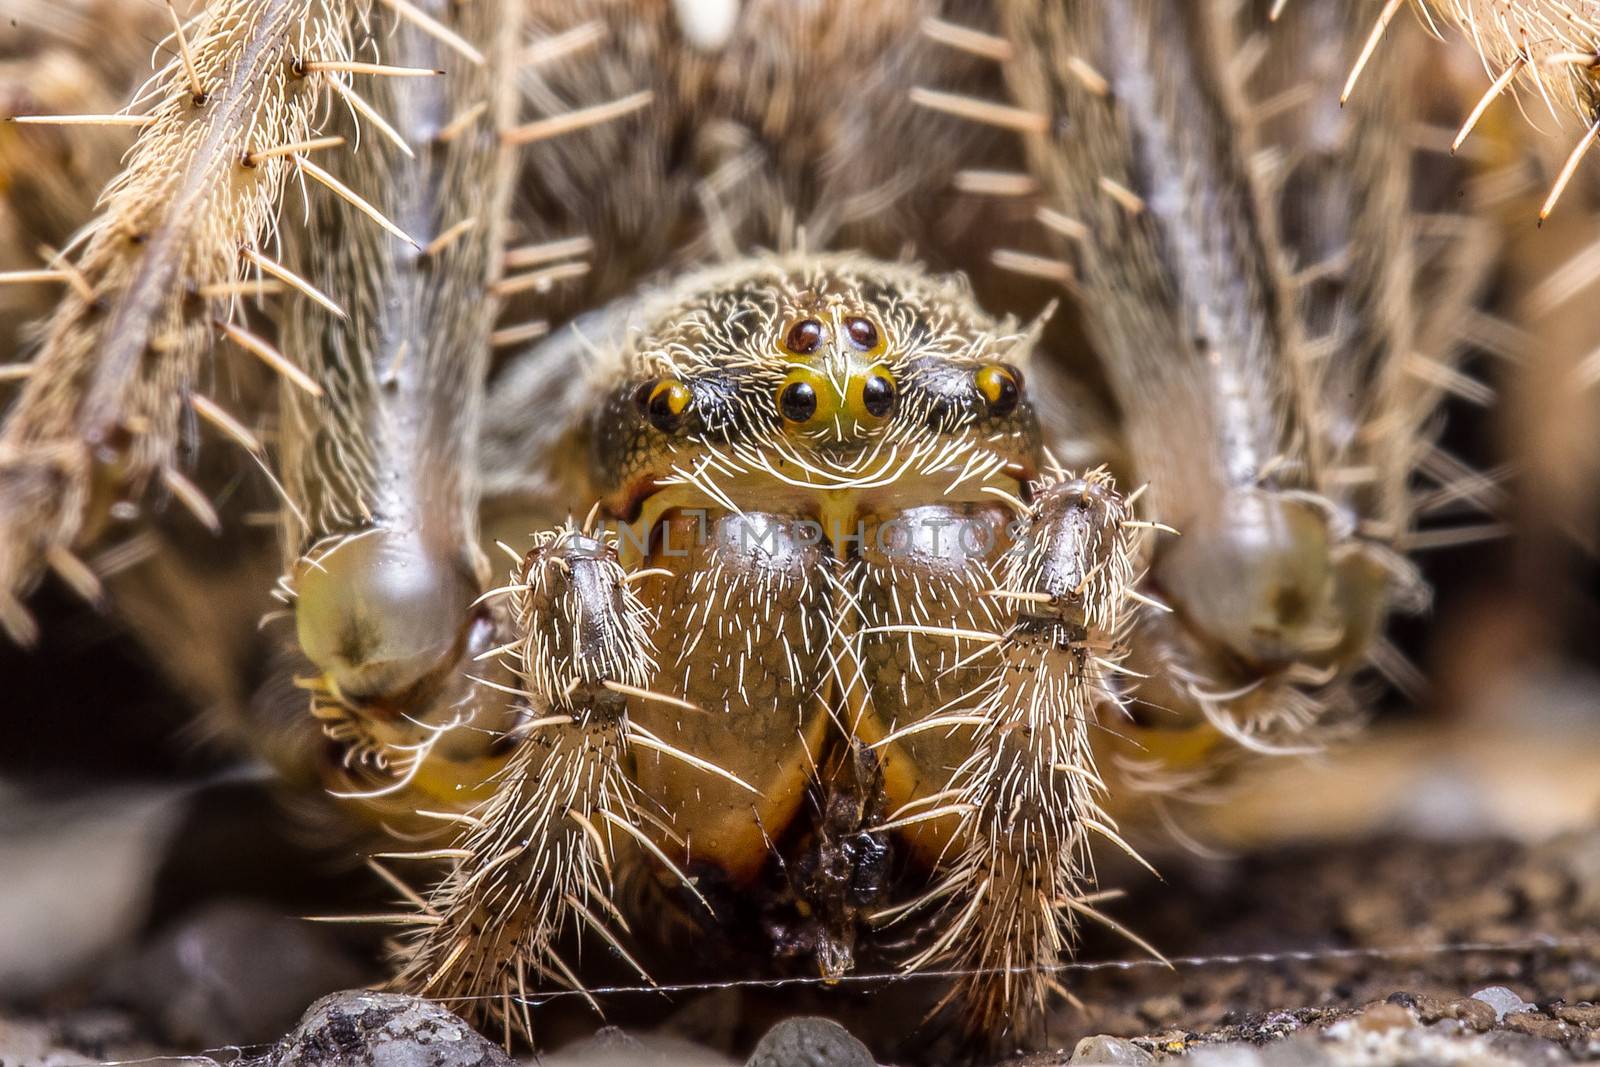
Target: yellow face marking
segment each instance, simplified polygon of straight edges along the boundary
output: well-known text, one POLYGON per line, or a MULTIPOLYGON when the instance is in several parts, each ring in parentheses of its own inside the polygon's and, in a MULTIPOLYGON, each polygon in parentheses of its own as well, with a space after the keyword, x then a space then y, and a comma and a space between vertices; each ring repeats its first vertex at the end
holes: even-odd
POLYGON ((692 399, 692 392, 686 385, 674 379, 662 379, 651 387, 646 404, 646 408, 650 421, 657 429, 670 433, 677 429, 682 416, 692 399))
POLYGON ((813 428, 827 424, 839 413, 842 399, 834 382, 810 366, 799 364, 790 370, 777 390, 776 403, 780 414, 788 425, 795 428, 813 428))
POLYGON ((1015 409, 1021 394, 1020 374, 1008 365, 994 363, 983 366, 975 373, 974 383, 987 402, 992 415, 1002 416, 1015 409))
POLYGON ((792 366, 775 394, 775 404, 787 427, 808 432, 835 425, 840 431, 876 426, 892 415, 898 395, 897 381, 882 358, 888 347, 886 332, 873 320, 851 311, 828 316, 806 315, 788 323, 778 347, 792 366))
POLYGON ((870 423, 881 422, 893 413, 898 391, 894 376, 886 366, 875 364, 851 376, 846 410, 859 422, 870 423))

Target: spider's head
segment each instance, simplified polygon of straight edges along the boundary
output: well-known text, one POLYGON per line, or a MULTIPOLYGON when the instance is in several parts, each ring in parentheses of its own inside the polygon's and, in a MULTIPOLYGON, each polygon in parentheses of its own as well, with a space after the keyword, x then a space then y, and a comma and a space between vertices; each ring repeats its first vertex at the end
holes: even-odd
POLYGON ((772 494, 852 491, 929 493, 912 485, 920 478, 950 480, 964 468, 975 483, 1000 472, 1020 483, 1036 469, 1038 431, 1020 367, 1031 347, 1031 336, 981 312, 963 279, 926 274, 915 266, 842 255, 762 258, 696 274, 637 311, 624 342, 621 369, 592 425, 592 473, 613 512, 632 517, 642 500, 670 484, 713 483, 737 502, 743 493, 765 502, 772 494))

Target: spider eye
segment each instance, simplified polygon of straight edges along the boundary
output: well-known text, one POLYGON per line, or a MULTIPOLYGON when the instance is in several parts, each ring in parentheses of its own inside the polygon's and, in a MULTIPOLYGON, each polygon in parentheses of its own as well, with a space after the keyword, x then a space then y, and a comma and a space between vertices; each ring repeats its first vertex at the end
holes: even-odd
POLYGON ((853 347, 861 351, 871 351, 879 347, 880 341, 880 334, 875 324, 866 318, 855 317, 845 320, 845 326, 847 335, 853 347))
POLYGON ((818 319, 806 318, 795 323, 789 330, 784 339, 784 347, 791 353, 798 355, 811 355, 821 347, 826 337, 826 329, 818 319))
POLYGON ((662 379, 643 388, 639 394, 642 407, 651 424, 662 433, 673 433, 680 427, 683 414, 692 399, 692 392, 686 385, 674 379, 662 379))
POLYGON ((988 404, 990 416, 1002 417, 1014 411, 1020 399, 1022 385, 1020 372, 1004 364, 987 364, 979 369, 974 376, 975 385, 988 404))
POLYGON ((783 418, 794 423, 805 423, 814 417, 818 408, 818 398, 816 390, 810 382, 805 380, 794 380, 785 384, 779 392, 778 405, 783 418))
POLYGON ((839 416, 845 402, 829 379, 810 366, 792 366, 774 393, 774 403, 784 422, 791 428, 815 428, 839 416))
POLYGON ((895 381, 888 371, 880 368, 871 372, 862 383, 861 403, 866 412, 876 418, 883 418, 889 415, 894 408, 897 390, 895 381))

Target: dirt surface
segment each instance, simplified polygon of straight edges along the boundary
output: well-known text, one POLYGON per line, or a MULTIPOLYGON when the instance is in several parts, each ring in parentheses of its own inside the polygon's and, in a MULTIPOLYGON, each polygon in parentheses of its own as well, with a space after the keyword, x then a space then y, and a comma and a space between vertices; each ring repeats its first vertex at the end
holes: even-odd
MULTIPOLYGON (((1069 975, 1067 983, 1086 1008, 1057 1014, 1052 1044, 1065 1051, 1092 1033, 1133 1038, 1136 1047, 1160 1057, 1230 1041, 1257 1045, 1355 1020, 1345 1029, 1365 1034, 1445 1022, 1444 1030, 1503 1035, 1494 1042, 1541 1062, 1548 1056, 1600 1061, 1600 834, 1588 832, 1529 849, 1503 842, 1440 843, 1388 838, 1250 857, 1234 864, 1200 865, 1173 871, 1166 886, 1140 893, 1117 905, 1114 913, 1164 950, 1176 965, 1095 970, 1069 975), (1475 945, 1518 946, 1510 950, 1473 949, 1475 945)), ((1097 936, 1085 949, 1085 958, 1125 954, 1114 942, 1097 936)))
MULTIPOLYGON (((1148 886, 1110 906, 1114 915, 1164 950, 1174 967, 1138 962, 1099 967, 1094 960, 1132 961, 1138 953, 1115 936, 1096 934, 1083 947, 1084 966, 1061 976, 1083 1009, 1064 1006, 1052 1017, 1045 1051, 1005 1060, 1012 1067, 1105 1063, 1136 1067, 1163 1059, 1192 1059, 1201 1067, 1264 1067, 1384 1063, 1541 1064, 1600 1060, 1600 830, 1529 848, 1502 842, 1425 842, 1395 838, 1273 852, 1229 862, 1165 863, 1166 884, 1148 886)), ((859 1048, 817 1019, 767 1034, 784 1015, 827 1014, 840 1020, 884 1062, 954 1062, 959 1052, 922 1032, 905 982, 900 988, 866 994, 736 990, 686 1000, 636 1030, 604 1032, 543 1058, 548 1067, 617 1063, 635 1067, 743 1062, 753 1051, 767 1067, 832 1063, 831 1048, 859 1048)), ((333 1045, 306 1043, 331 1005, 322 1001, 278 1043, 199 1049, 150 1036, 173 1026, 171 998, 159 1020, 144 1006, 111 1011, 91 998, 32 1018, 0 1019, 0 1067, 59 1067, 195 1052, 219 1062, 294 1067, 315 1044, 323 1063, 424 1065, 495 1058, 454 1030, 446 1012, 398 1003, 371 1036, 345 1026, 333 1045), (400 1025, 408 1010, 425 1024, 427 1043, 400 1025)), ((226 998, 189 992, 183 999, 202 1015, 226 998)), ((200 1033, 207 1019, 177 1021, 200 1033)), ((160 990, 146 990, 148 1002, 162 1003, 160 990)))

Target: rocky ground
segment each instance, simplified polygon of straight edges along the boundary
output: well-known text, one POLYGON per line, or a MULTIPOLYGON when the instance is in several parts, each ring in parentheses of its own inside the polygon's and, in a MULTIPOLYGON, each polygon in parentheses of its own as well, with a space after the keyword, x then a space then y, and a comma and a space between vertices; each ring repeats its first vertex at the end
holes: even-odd
POLYGON ((1087 1007, 1063 1036, 1072 1041, 1093 1031, 1130 1037, 1147 1052, 1168 1056, 1230 1041, 1263 1045, 1307 1031, 1346 1039, 1411 1026, 1431 1027, 1430 1033, 1492 1034, 1490 1044, 1555 1058, 1600 1059, 1600 834, 1573 834, 1530 850, 1503 843, 1425 843, 1397 838, 1255 856, 1234 865, 1188 868, 1166 885, 1132 899, 1117 914, 1139 917, 1139 930, 1175 958, 1175 967, 1093 970, 1070 984, 1087 1007))
MULTIPOLYGON (((1141 961, 1113 937, 1092 937, 1080 958, 1123 962, 1070 971, 1062 978, 1083 1007, 1063 1007, 1051 1021, 1046 1051, 1000 1059, 1009 1067, 1096 1063, 1135 1067, 1163 1060, 1190 1061, 1197 1067, 1307 1067, 1395 1064, 1539 1065, 1600 1060, 1600 832, 1572 835, 1532 848, 1497 842, 1428 843, 1399 838, 1272 852, 1236 861, 1168 866, 1168 880, 1116 903, 1115 913, 1167 952, 1172 968, 1141 961)), ((506 1067, 507 1056, 448 1012, 423 1002, 360 990, 333 994, 292 1021, 318 992, 351 983, 360 972, 313 927, 253 907, 212 908, 150 940, 89 991, 0 1017, 0 1067, 71 1067, 91 1063, 152 1063, 180 1058, 202 1067, 506 1067)), ((767 1067, 953 1061, 958 1050, 916 1037, 916 1013, 901 1012, 895 991, 839 995, 735 988, 685 1001, 633 1028, 579 1037, 541 1060, 550 1067, 588 1067, 751 1063, 767 1067)))

